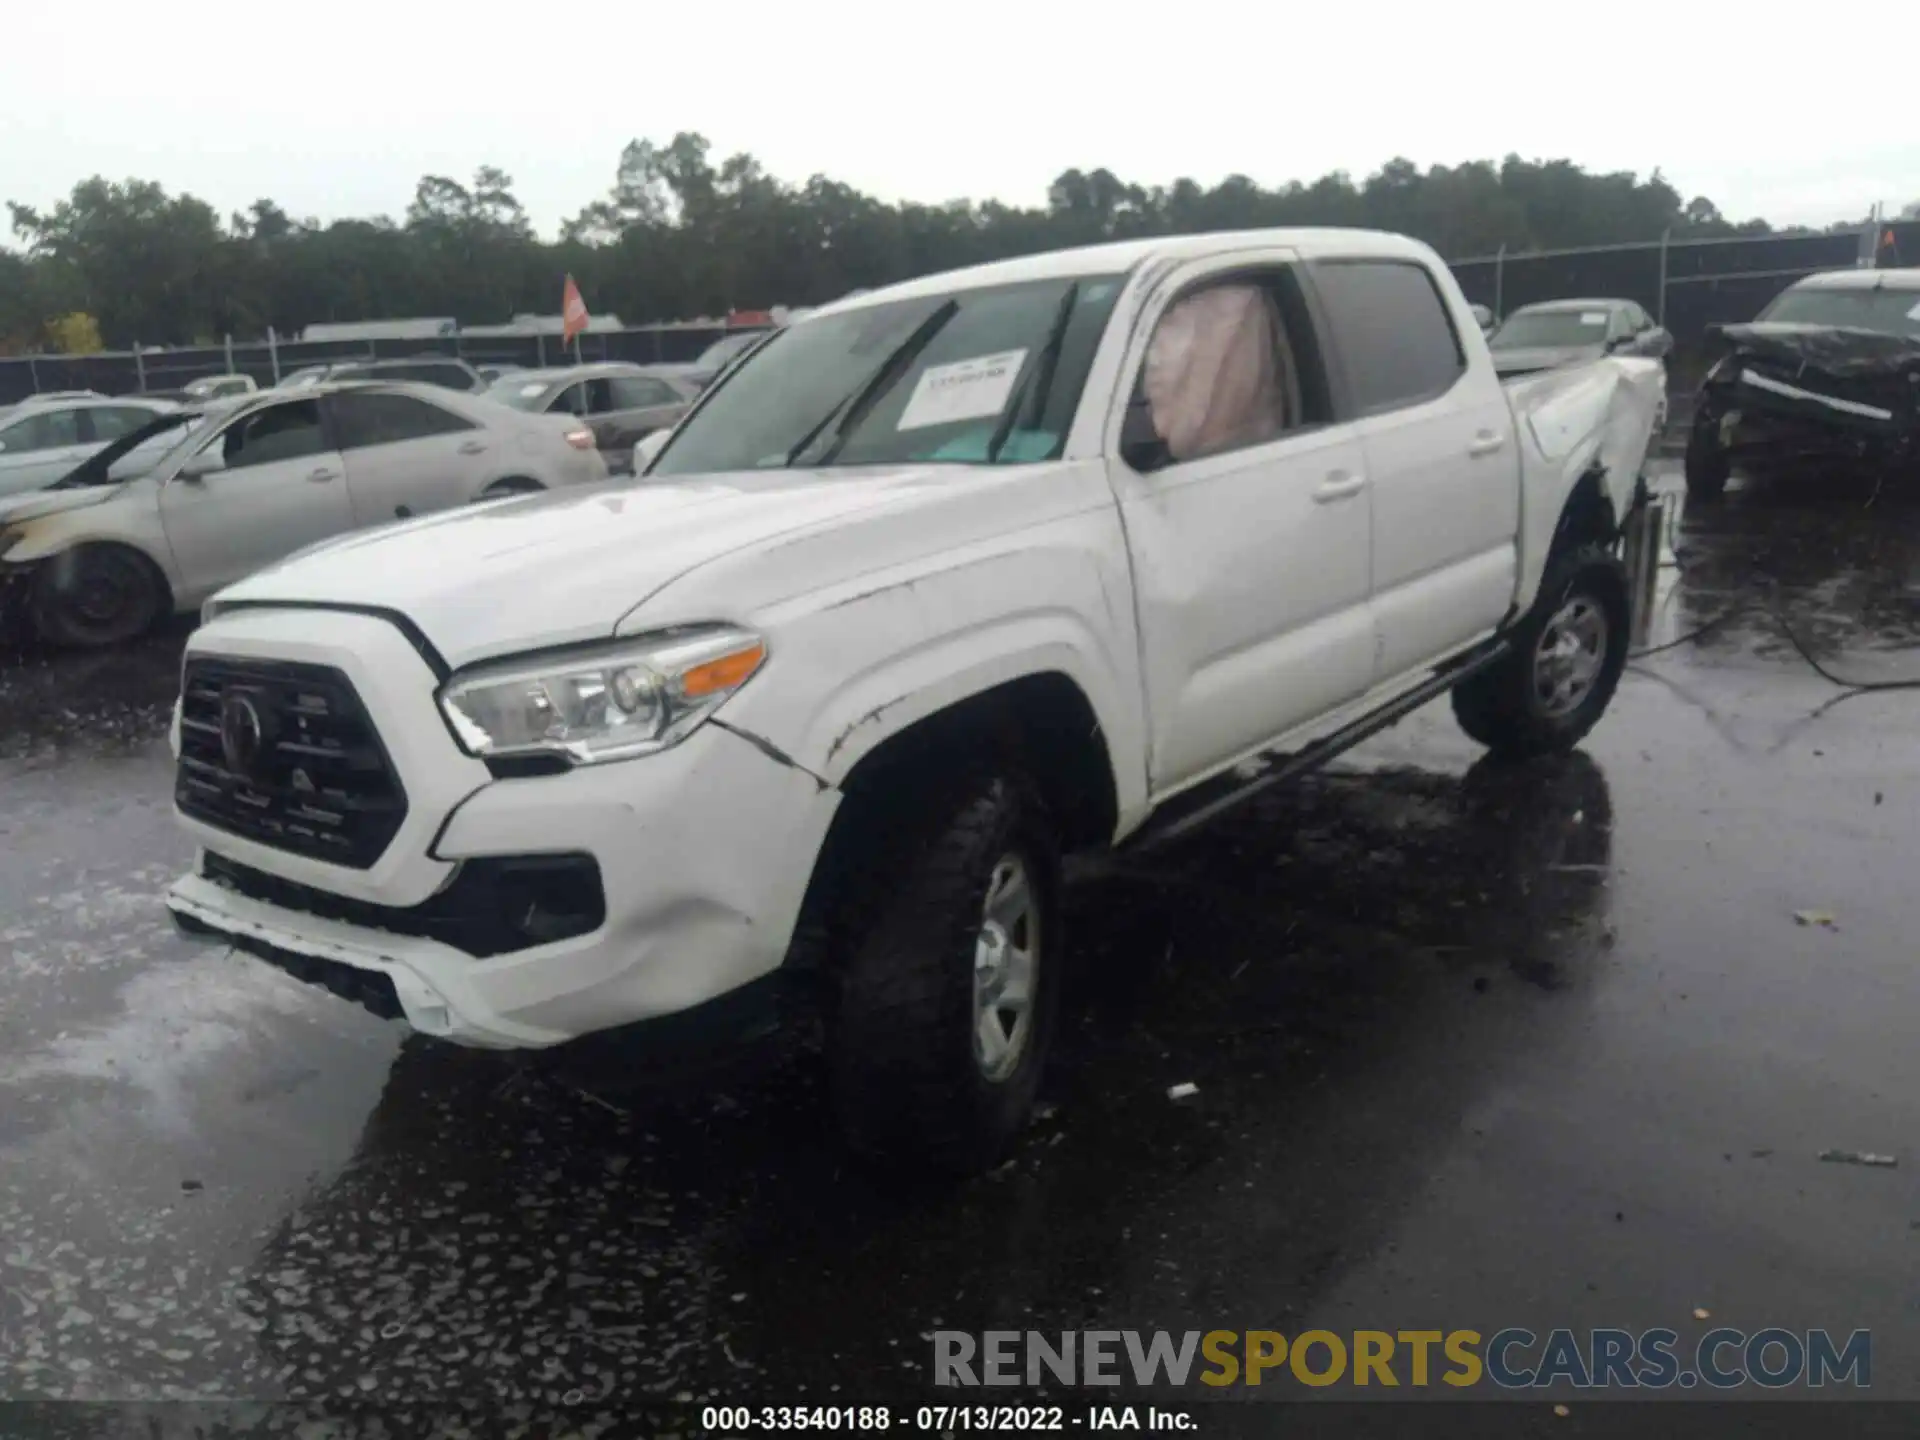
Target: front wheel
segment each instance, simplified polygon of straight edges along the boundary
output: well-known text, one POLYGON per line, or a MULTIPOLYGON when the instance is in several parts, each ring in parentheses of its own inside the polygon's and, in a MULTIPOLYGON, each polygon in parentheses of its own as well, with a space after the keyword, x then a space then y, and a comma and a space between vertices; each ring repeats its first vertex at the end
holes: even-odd
POLYGON ((47 562, 35 576, 32 607, 40 637, 52 645, 76 648, 98 648, 129 642, 147 633, 164 617, 170 600, 167 584, 155 565, 141 553, 120 545, 92 543, 47 562))
POLYGON ((1571 750, 1596 724, 1610 702, 1626 662, 1630 633, 1629 583, 1622 562, 1606 547, 1588 544, 1552 557, 1533 608, 1510 635, 1511 652, 1500 662, 1465 681, 1451 693, 1454 712, 1465 733, 1497 754, 1514 758, 1571 750))
POLYGON ((911 848, 845 971, 830 1060, 833 1094, 842 1129, 853 1148, 873 1158, 900 1159, 959 1174, 987 1168, 999 1158, 1028 1117, 1039 1085, 1061 989, 1058 843, 1033 788, 1012 775, 992 773, 960 786, 928 816, 924 843, 911 848))

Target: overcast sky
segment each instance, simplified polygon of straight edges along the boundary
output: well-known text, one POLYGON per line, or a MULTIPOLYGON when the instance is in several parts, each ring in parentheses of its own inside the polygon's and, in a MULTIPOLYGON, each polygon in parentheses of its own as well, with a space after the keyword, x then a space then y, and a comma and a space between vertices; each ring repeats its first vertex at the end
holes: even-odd
POLYGON ((1244 173, 1267 185, 1344 168, 1358 179, 1398 153, 1424 165, 1504 156, 1568 158, 1596 170, 1662 171, 1683 195, 1706 194, 1731 216, 1818 224, 1920 199, 1920 128, 1902 123, 1920 25, 1870 19, 1868 34, 1816 36, 1801 13, 1665 3, 1271 6, 1237 0, 1067 5, 1064 0, 804 0, 800 3, 526 3, 323 0, 317 4, 23 0, 9 8, 0 55, 0 198, 47 206, 89 174, 152 179, 211 201, 223 215, 269 196, 297 216, 403 215, 418 176, 501 165, 543 235, 609 186, 624 141, 694 129, 712 140, 715 159, 745 149, 787 181, 822 172, 889 200, 971 197, 1035 204, 1061 169, 1106 167, 1141 184, 1244 173))

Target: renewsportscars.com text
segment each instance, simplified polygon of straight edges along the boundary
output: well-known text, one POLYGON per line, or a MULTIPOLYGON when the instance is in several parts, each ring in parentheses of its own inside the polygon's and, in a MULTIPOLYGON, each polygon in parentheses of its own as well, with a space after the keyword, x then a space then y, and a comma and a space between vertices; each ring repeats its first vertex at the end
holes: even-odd
POLYGON ((935 1385, 951 1387, 1067 1385, 1074 1386, 1255 1386, 1456 1387, 1608 1389, 1846 1387, 1865 1389, 1871 1384, 1871 1335, 1857 1329, 1838 1342, 1827 1331, 1768 1328, 1750 1332, 1721 1327, 1686 1341, 1672 1329, 1554 1329, 1543 1336, 1519 1327, 1486 1334, 1474 1330, 1306 1331, 1290 1337, 1276 1331, 1129 1331, 933 1333, 935 1385))

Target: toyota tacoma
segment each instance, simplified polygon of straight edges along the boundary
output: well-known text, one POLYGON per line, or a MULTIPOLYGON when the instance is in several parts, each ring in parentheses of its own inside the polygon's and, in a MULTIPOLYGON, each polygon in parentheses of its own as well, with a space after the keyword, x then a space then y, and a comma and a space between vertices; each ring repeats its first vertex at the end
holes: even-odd
POLYGON ((166 902, 183 930, 233 945, 429 1035, 478 1047, 540 1048, 771 992, 824 1020, 829 1088, 844 1134, 860 1152, 966 1171, 995 1161, 1029 1113, 1062 999, 1062 853, 1167 840, 1447 693, 1468 735, 1513 756, 1572 748, 1602 716, 1626 661, 1630 600, 1619 554, 1662 386, 1658 361, 1614 356, 1502 386, 1468 303, 1435 252, 1405 237, 1349 230, 1283 230, 1146 240, 1011 260, 849 297, 775 333, 711 387, 628 481, 404 522, 321 545, 230 586, 210 601, 186 651, 174 731, 177 813, 200 852, 166 902))

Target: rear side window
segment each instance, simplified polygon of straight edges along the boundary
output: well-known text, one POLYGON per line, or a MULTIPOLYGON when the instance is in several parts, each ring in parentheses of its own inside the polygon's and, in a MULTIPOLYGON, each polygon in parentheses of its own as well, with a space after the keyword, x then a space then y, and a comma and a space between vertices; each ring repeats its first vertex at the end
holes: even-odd
POLYGON ((1425 267, 1410 261, 1341 260, 1316 263, 1311 270, 1358 415, 1372 415, 1421 403, 1446 393, 1467 369, 1464 352, 1435 282, 1425 267))
POLYGON ((79 444, 79 412, 75 409, 36 411, 0 431, 0 443, 4 443, 6 453, 24 453, 79 444))
POLYGON ((410 441, 474 428, 465 420, 433 404, 407 395, 347 392, 333 397, 332 406, 342 448, 356 448, 410 441))
POLYGON ((96 442, 113 442, 147 425, 154 417, 156 412, 142 408, 123 406, 93 407, 86 415, 91 425, 91 439, 96 442))

